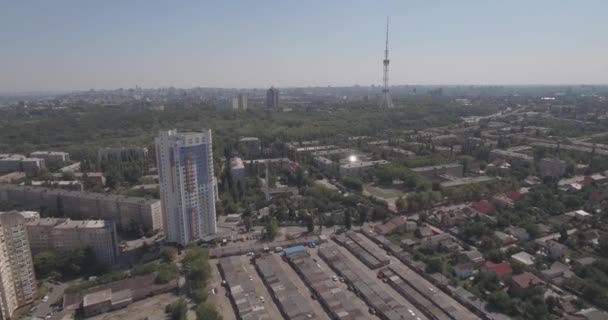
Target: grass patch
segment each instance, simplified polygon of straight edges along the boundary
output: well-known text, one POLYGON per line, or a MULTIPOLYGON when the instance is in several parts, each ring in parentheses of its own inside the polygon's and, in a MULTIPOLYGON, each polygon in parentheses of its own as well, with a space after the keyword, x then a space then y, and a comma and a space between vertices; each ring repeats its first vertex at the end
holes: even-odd
POLYGON ((386 199, 397 198, 405 195, 405 193, 397 189, 391 188, 384 188, 372 185, 373 184, 366 184, 364 187, 364 191, 365 191, 374 196, 378 198, 386 199))

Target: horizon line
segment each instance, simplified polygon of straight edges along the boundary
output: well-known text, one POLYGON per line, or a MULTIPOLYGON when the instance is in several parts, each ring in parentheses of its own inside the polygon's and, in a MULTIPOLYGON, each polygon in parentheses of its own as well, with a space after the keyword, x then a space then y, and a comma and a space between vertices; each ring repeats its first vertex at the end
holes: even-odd
MULTIPOLYGON (((62 94, 83 92, 92 91, 113 91, 122 89, 125 90, 138 88, 145 90, 156 90, 173 88, 182 90, 203 89, 236 90, 266 90, 271 87, 245 87, 203 86, 181 87, 170 86, 150 87, 141 87, 136 85, 132 87, 99 88, 79 89, 48 89, 34 90, 12 91, 0 91, 0 95, 14 95, 37 94, 62 94)), ((471 87, 544 87, 584 86, 608 86, 608 83, 557 83, 553 84, 541 83, 515 83, 493 84, 471 84, 459 83, 427 84, 404 84, 390 85, 389 88, 398 87, 454 87, 464 86, 471 87)), ((319 88, 348 88, 359 87, 368 88, 377 87, 382 88, 381 84, 371 84, 367 85, 351 84, 353 85, 297 86, 278 86, 274 85, 270 86, 280 89, 296 89, 319 88)))

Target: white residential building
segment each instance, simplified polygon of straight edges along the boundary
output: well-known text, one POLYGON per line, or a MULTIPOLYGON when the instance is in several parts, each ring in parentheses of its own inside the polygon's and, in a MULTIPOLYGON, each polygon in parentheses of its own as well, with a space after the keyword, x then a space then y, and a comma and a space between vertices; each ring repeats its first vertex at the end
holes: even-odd
POLYGON ((16 211, 0 213, 0 319, 10 319, 16 309, 32 303, 34 300, 37 288, 30 249, 26 229, 26 222, 22 215, 16 211))
POLYGON ((211 130, 207 129, 200 132, 179 132, 175 130, 161 131, 155 140, 157 164, 159 177, 161 201, 164 215, 164 231, 168 242, 186 245, 191 242, 197 241, 216 233, 216 218, 215 205, 216 181, 214 177, 211 130))

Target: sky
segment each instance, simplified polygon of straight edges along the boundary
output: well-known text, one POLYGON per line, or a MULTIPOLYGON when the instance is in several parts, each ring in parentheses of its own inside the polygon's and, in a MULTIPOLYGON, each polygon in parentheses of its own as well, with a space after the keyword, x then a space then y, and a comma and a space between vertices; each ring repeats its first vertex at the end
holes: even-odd
POLYGON ((105 89, 139 87, 233 87, 240 88, 373 85, 381 85, 386 16, 390 16, 390 83, 394 85, 415 84, 608 84, 608 0, 518 0, 502 1, 474 0, 456 1, 452 0, 388 1, 330 0, 286 1, 273 0, 197 1, 77 1, 55 0, 51 1, 3 1, 0 5, 0 92, 105 89))

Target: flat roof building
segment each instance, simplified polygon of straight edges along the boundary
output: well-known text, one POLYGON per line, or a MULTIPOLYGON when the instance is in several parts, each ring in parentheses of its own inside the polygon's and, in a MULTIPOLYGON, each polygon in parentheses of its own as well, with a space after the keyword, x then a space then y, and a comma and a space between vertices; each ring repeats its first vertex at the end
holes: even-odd
POLYGON ((161 205, 159 200, 134 197, 129 197, 118 195, 56 189, 43 187, 0 184, 0 201, 6 201, 18 204, 30 209, 37 209, 44 207, 55 210, 75 219, 98 219, 115 221, 118 226, 126 228, 133 220, 149 230, 163 230, 161 205))
POLYGON ((70 160, 69 154, 65 152, 49 151, 35 151, 30 154, 31 159, 32 158, 37 158, 44 159, 47 164, 61 164, 70 160))
POLYGON ((134 160, 144 160, 148 158, 148 149, 145 147, 107 147, 105 148, 98 148, 97 153, 98 161, 107 160, 111 160, 111 159, 123 161, 134 160))
POLYGON ((446 175, 456 177, 462 177, 464 168, 462 164, 454 163, 446 164, 414 168, 411 170, 416 173, 429 179, 434 180, 439 179, 441 176, 446 175))

